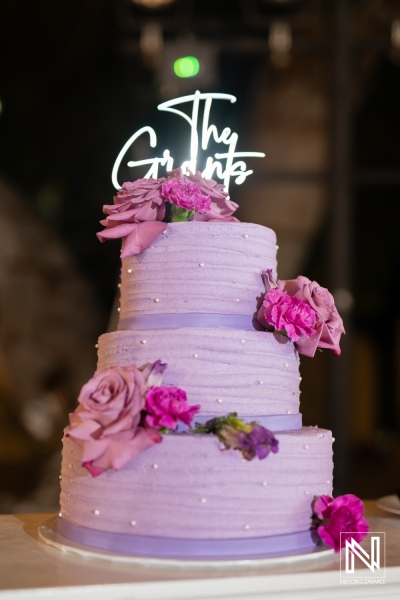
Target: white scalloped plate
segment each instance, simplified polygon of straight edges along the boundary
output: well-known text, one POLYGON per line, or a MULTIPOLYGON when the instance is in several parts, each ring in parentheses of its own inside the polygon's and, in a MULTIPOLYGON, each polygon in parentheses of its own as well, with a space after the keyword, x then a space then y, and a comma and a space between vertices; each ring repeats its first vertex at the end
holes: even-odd
POLYGON ((395 494, 389 495, 378 499, 376 503, 378 507, 390 513, 400 515, 400 498, 395 494))
POLYGON ((56 529, 56 516, 41 523, 38 529, 40 539, 47 544, 63 552, 73 553, 85 558, 92 558, 130 564, 153 567, 161 567, 188 568, 197 567, 216 568, 260 566, 265 566, 281 564, 286 564, 325 557, 332 555, 334 550, 325 545, 321 546, 316 546, 313 550, 301 551, 288 555, 273 555, 265 558, 217 560, 184 559, 172 559, 152 558, 115 553, 78 544, 60 535, 56 529))

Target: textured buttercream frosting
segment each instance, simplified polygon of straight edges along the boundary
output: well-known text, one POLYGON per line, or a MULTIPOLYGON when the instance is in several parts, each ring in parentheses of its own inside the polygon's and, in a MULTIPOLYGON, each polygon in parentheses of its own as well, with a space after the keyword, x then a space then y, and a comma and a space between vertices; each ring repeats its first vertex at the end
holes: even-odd
POLYGON ((182 328, 176 329, 110 332, 99 337, 98 360, 98 370, 104 370, 116 365, 123 366, 133 364, 140 366, 160 360, 168 364, 162 384, 176 386, 185 390, 190 404, 201 404, 201 414, 218 415, 236 412, 240 415, 258 416, 263 415, 294 414, 299 412, 299 359, 292 342, 282 335, 257 331, 244 331, 229 329, 182 328))
POLYGON ((169 223, 166 230, 144 253, 122 259, 120 320, 125 320, 138 315, 181 313, 207 313, 253 315, 257 312, 257 301, 265 291, 261 275, 263 270, 270 269, 276 274, 276 237, 273 231, 263 226, 245 223, 193 222, 169 223))
POLYGON ((71 438, 64 437, 61 488, 61 517, 71 523, 98 530, 136 535, 199 539, 249 538, 304 531, 311 526, 311 503, 314 495, 332 494, 332 440, 330 431, 314 428, 303 428, 294 432, 279 434, 279 452, 262 460, 245 461, 237 450, 221 450, 221 443, 213 435, 183 434, 165 435, 162 443, 143 452, 118 472, 109 470, 94 479, 81 464, 81 449, 71 438))

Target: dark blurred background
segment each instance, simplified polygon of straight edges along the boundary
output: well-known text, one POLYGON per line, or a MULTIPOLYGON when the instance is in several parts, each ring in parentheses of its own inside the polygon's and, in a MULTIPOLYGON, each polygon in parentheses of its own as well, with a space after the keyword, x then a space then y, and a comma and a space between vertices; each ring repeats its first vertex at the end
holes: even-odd
POLYGON ((150 124, 167 146, 183 154, 186 150, 166 116, 157 110, 158 103, 196 91, 229 93, 237 96, 237 104, 222 103, 214 117, 219 129, 228 126, 239 133, 238 150, 265 152, 266 157, 246 160, 254 172, 241 187, 231 184, 231 198, 240 204, 239 219, 269 226, 278 233, 280 278, 292 278, 302 273, 333 291, 347 329, 341 359, 326 352, 302 360, 302 409, 304 424, 332 428, 335 438, 335 493, 352 492, 366 498, 377 498, 400 489, 400 273, 400 2, 394 0, 102 0, 2 0, 0 10, 0 512, 40 512, 57 510, 58 480, 62 431, 81 387, 95 369, 97 337, 108 328, 119 276, 119 242, 100 244, 95 235, 104 205, 112 202, 111 170, 121 147, 136 130, 150 124), (174 60, 189 55, 199 59, 200 72, 191 78, 179 78, 173 71, 174 60))

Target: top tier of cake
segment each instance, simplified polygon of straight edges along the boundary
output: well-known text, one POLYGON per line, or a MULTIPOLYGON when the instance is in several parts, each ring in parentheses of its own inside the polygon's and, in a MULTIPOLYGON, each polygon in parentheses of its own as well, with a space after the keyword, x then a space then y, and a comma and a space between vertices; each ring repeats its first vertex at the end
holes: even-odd
POLYGON ((232 327, 243 329, 253 329, 252 321, 257 309, 257 302, 265 291, 261 272, 270 268, 276 276, 276 236, 272 230, 256 224, 242 223, 199 222, 169 223, 165 232, 144 253, 123 259, 121 274, 121 297, 119 329, 153 329, 184 326, 232 327), (235 315, 237 320, 221 317, 205 321, 200 315, 235 315), (181 320, 176 321, 176 315, 184 315, 181 320), (194 321, 187 315, 197 315, 194 321))

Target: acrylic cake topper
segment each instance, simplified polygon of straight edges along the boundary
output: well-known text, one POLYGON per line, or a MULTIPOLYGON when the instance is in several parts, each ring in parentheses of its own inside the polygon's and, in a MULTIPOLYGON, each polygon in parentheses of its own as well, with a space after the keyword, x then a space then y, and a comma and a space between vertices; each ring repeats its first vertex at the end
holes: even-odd
MULTIPOLYGON (((169 100, 158 105, 158 110, 173 113, 187 121, 190 127, 190 159, 183 162, 181 166, 183 173, 189 172, 194 173, 199 170, 197 162, 199 150, 207 151, 211 137, 216 144, 220 144, 227 150, 207 157, 205 167, 202 173, 204 179, 216 178, 223 182, 225 190, 229 190, 230 179, 234 178, 236 184, 242 184, 253 171, 248 169, 243 157, 257 157, 262 158, 266 155, 261 152, 237 152, 236 147, 238 140, 238 134, 226 126, 220 134, 215 124, 209 124, 213 100, 225 100, 235 103, 237 98, 231 94, 217 93, 202 93, 197 91, 193 94, 169 100), (187 103, 192 103, 191 116, 175 107, 187 103), (202 122, 199 124, 199 110, 201 101, 205 101, 202 122), (225 161, 225 165, 220 161, 225 161)), ((155 130, 149 126, 144 126, 133 134, 123 146, 115 162, 112 173, 112 182, 115 188, 120 190, 121 186, 118 181, 118 171, 127 152, 140 137, 148 135, 151 149, 157 147, 157 136, 155 130)), ((132 168, 147 165, 151 165, 144 177, 157 179, 159 166, 164 167, 167 172, 174 169, 174 160, 168 148, 162 152, 162 157, 155 157, 137 161, 131 160, 126 165, 132 168)))

